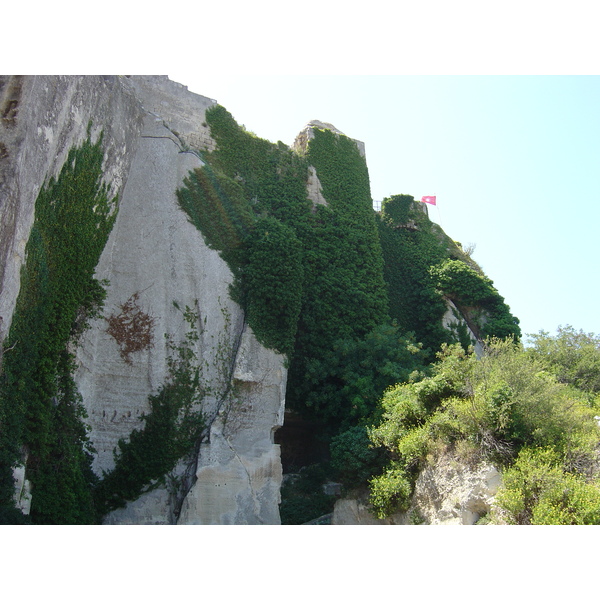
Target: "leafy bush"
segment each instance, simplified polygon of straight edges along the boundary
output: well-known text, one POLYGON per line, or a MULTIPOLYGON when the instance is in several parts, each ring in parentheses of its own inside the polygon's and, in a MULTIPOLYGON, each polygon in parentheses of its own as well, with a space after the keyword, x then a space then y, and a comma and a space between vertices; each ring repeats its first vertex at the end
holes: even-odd
POLYGON ((375 328, 362 338, 336 340, 329 351, 324 353, 320 361, 315 361, 310 364, 306 374, 313 385, 305 397, 305 401, 319 417, 321 422, 330 426, 333 431, 339 431, 362 422, 376 420, 379 400, 384 390, 395 383, 407 381, 424 369, 426 356, 411 335, 403 336, 395 324, 384 324, 375 328))
POLYGON ((370 487, 371 491, 370 500, 374 513, 378 518, 382 519, 392 514, 397 511, 403 511, 408 509, 412 492, 412 481, 407 475, 403 467, 391 465, 382 476, 372 478, 370 482, 370 487))
POLYGON ((560 382, 567 383, 592 394, 600 394, 600 336, 575 330, 572 326, 559 327, 555 336, 543 331, 529 336, 529 340, 533 345, 526 350, 533 356, 544 363, 560 382))
MULTIPOLYGON (((381 423, 369 432, 373 443, 388 449, 395 479, 400 469, 407 481, 413 481, 427 456, 449 446, 471 448, 471 454, 494 461, 501 467, 510 465, 522 448, 550 447, 560 460, 560 468, 579 477, 589 476, 595 469, 597 447, 600 441, 600 433, 585 394, 570 386, 560 383, 551 375, 543 370, 543 365, 510 339, 490 341, 481 360, 467 353, 459 346, 445 348, 433 369, 432 375, 418 382, 397 386, 387 391, 382 399, 383 415, 381 423)), ((380 496, 383 483, 378 480, 376 492, 380 496)))
POLYGON ((332 438, 330 445, 331 461, 331 466, 335 474, 335 479, 349 489, 364 486, 370 478, 379 473, 385 463, 385 456, 381 448, 374 448, 371 444, 366 426, 357 425, 332 438))
POLYGON ((553 525, 593 525, 600 524, 600 486, 597 481, 587 481, 581 475, 565 472, 560 455, 554 449, 547 448, 524 448, 511 468, 505 471, 503 478, 503 484, 496 497, 494 516, 496 521, 512 524, 553 525))

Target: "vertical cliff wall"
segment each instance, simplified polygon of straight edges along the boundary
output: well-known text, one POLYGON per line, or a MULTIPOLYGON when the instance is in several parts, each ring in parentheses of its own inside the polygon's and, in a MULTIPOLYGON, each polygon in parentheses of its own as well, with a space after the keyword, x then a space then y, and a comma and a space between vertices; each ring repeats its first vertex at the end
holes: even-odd
POLYGON ((88 124, 92 122, 92 134, 95 139, 101 130, 105 132, 103 173, 113 195, 121 194, 139 139, 142 123, 142 113, 139 102, 127 81, 119 77, 0 76, 0 338, 0 344, 4 341, 9 330, 19 289, 20 271, 25 259, 25 248, 34 219, 35 201, 44 182, 59 173, 71 148, 79 144, 86 138, 88 124))
MULTIPOLYGON (((202 236, 178 206, 176 191, 191 170, 203 165, 199 151, 215 149, 204 120, 204 111, 216 101, 190 93, 185 87, 162 77, 3 77, 1 83, 3 122, 1 168, 2 181, 0 271, 2 282, 0 343, 8 334, 20 290, 20 269, 26 261, 25 250, 34 219, 36 198, 46 182, 60 172, 70 150, 91 134, 93 140, 101 138, 104 157, 102 172, 111 196, 118 199, 118 214, 96 268, 96 278, 107 286, 103 312, 92 320, 75 348, 75 381, 86 412, 90 441, 96 452, 91 468, 101 478, 113 469, 119 440, 128 440, 132 432, 143 428, 150 410, 150 397, 163 389, 179 353, 185 349, 201 390, 195 409, 204 415, 204 429, 193 452, 185 456, 163 482, 148 481, 141 496, 105 516, 104 523, 279 523, 278 505, 281 470, 278 447, 273 444, 273 431, 282 424, 286 374, 281 355, 258 344, 240 306, 230 299, 231 271, 216 251, 207 247, 202 236)), ((30 457, 26 447, 18 474, 24 491, 30 457)), ((26 511, 37 502, 35 485, 30 498, 19 496, 19 504, 26 511)))

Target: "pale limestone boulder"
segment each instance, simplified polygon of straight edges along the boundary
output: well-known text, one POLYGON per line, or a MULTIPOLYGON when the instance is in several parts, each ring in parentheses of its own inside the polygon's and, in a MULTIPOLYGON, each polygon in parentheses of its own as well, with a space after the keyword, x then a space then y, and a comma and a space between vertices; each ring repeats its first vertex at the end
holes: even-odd
POLYGON ((492 464, 482 461, 472 464, 459 458, 452 454, 444 454, 432 464, 426 466, 418 476, 409 509, 405 512, 398 512, 385 519, 376 519, 369 510, 368 493, 356 494, 352 497, 339 500, 335 503, 332 525, 372 525, 376 524, 397 525, 425 524, 434 525, 471 525, 490 512, 494 503, 494 499, 502 480, 501 474, 492 464))
POLYGON ((472 465, 451 454, 444 454, 433 464, 425 467, 418 477, 411 505, 412 510, 418 513, 428 524, 439 525, 457 524, 462 525, 472 525, 490 511, 502 479, 500 472, 491 464, 484 460, 472 465))

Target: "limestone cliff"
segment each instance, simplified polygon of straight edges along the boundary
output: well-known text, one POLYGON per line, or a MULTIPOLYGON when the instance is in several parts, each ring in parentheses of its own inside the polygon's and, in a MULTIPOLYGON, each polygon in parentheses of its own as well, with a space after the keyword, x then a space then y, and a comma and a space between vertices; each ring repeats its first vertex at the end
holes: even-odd
POLYGON ((327 461, 329 442, 375 416, 383 389, 408 379, 444 342, 479 345, 484 335, 509 335, 518 327, 500 297, 470 258, 429 219, 425 208, 408 195, 385 199, 381 213, 373 211, 364 143, 348 137, 327 122, 309 121, 291 146, 260 139, 239 126, 224 107, 163 76, 1 76, 0 81, 0 339, 0 510, 15 519, 14 504, 37 523, 171 524, 279 524, 283 469, 296 469, 293 459, 282 466, 280 445, 299 446, 311 462, 327 461), (290 417, 290 434, 284 424, 284 409, 290 417))
MULTIPOLYGON (((1 83, 3 124, 2 137, 1 261, 0 342, 7 336, 19 291, 19 272, 26 258, 25 249, 33 222, 36 198, 46 181, 60 172, 70 148, 84 140, 90 123, 93 136, 103 135, 103 175, 112 195, 119 197, 118 215, 96 269, 96 278, 108 282, 103 314, 96 318, 77 346, 75 379, 86 410, 91 442, 96 451, 92 469, 99 475, 115 466, 113 453, 120 439, 127 439, 133 430, 141 427, 140 417, 149 411, 148 396, 157 392, 167 376, 168 352, 185 338, 186 328, 183 307, 195 307, 195 328, 198 334, 193 346, 207 391, 201 406, 207 423, 199 451, 176 467, 178 486, 156 488, 106 517, 106 523, 279 523, 278 507, 281 470, 278 447, 273 444, 273 431, 282 424, 286 374, 281 355, 258 344, 239 305, 232 301, 227 288, 233 278, 229 268, 216 251, 207 247, 200 232, 190 223, 177 204, 176 191, 189 171, 203 164, 198 151, 215 148, 204 123, 204 111, 216 101, 190 93, 185 87, 162 77, 2 77, 1 83), (148 325, 142 340, 123 339, 108 327, 111 319, 123 318, 125 306, 131 309, 127 317, 148 325)), ((27 510, 32 499, 19 495, 21 507, 27 510)))
POLYGON ((105 179, 114 195, 122 192, 141 133, 143 114, 131 86, 120 77, 42 77, 2 76, 0 82, 1 139, 0 144, 0 296, 0 343, 4 340, 9 330, 19 288, 19 273, 25 259, 25 248, 34 218, 35 201, 42 186, 47 179, 58 174, 66 159, 69 150, 85 138, 90 119, 95 137, 103 129, 106 138, 104 167, 105 179))

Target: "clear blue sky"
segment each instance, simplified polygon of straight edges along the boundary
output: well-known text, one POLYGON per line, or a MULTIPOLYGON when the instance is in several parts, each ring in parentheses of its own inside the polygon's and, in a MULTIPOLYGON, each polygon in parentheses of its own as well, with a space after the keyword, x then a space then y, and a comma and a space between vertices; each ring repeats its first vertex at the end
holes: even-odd
POLYGON ((393 194, 437 195, 438 207, 429 207, 429 215, 455 240, 476 246, 474 256, 521 322, 523 333, 554 332, 559 325, 570 325, 588 332, 600 333, 600 318, 596 305, 600 287, 598 267, 600 196, 598 181, 600 162, 600 76, 309 76, 303 75, 197 76, 174 72, 169 75, 193 91, 213 98, 228 109, 239 123, 263 138, 291 144, 303 125, 313 118, 330 122, 349 136, 365 142, 373 200, 380 200, 393 194))
POLYGON ((4 73, 97 74, 166 74, 200 94, 214 98, 257 136, 289 144, 308 119, 327 120, 350 136, 365 142, 374 201, 393 194, 437 195, 439 211, 432 206, 430 214, 455 240, 476 245, 474 255, 529 334, 567 324, 600 334, 600 318, 596 310, 599 203, 600 111, 599 42, 594 2, 571 0, 568 6, 530 0, 507 0, 499 6, 474 0, 424 0, 416 4, 375 0, 365 4, 310 0, 290 5, 270 0, 201 3, 185 0, 173 11, 143 10, 118 0, 107 0, 102 10, 88 13, 72 0, 59 0, 59 7, 40 5, 33 20, 29 3, 11 4, 5 19, 15 25, 5 31, 5 46, 20 49, 4 58, 4 73), (23 26, 31 42, 23 43, 23 26), (89 44, 97 36, 103 43, 89 44))

